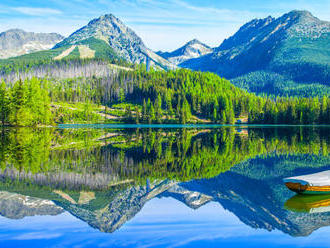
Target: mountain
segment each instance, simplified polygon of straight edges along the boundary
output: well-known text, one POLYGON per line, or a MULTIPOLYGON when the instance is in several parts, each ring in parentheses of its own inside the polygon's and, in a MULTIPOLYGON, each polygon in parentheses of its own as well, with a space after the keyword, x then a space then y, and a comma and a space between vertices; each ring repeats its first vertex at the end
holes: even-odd
POLYGON ((70 36, 54 46, 54 49, 65 47, 68 48, 54 59, 60 59, 75 53, 80 54, 80 58, 107 57, 117 57, 125 60, 131 63, 146 63, 150 60, 150 63, 165 69, 176 68, 165 59, 161 57, 145 46, 142 40, 133 30, 128 27, 120 20, 111 14, 108 14, 92 20, 85 26, 74 32, 70 36))
POLYGON ((174 51, 170 52, 162 52, 160 51, 156 53, 166 59, 172 63, 177 65, 185 61, 193 58, 197 58, 206 54, 212 53, 213 49, 196 39, 190 41, 183 46, 174 51))
MULTIPOLYGON (((99 189, 94 191, 84 190, 68 190, 60 179, 56 190, 48 186, 38 186, 34 184, 28 184, 18 180, 8 180, 5 176, 1 176, 0 185, 0 214, 8 218, 21 218, 28 216, 49 214, 54 215, 67 211, 74 216, 103 232, 113 232, 121 228, 125 223, 134 218, 147 202, 155 198, 171 197, 181 202, 190 208, 196 209, 211 202, 217 202, 225 209, 238 217, 240 221, 253 228, 272 230, 279 230, 292 236, 307 236, 319 228, 330 225, 330 212, 310 213, 290 211, 285 208, 284 203, 295 194, 289 190, 283 185, 282 178, 303 173, 312 173, 329 169, 329 158, 316 155, 278 155, 274 154, 269 157, 258 157, 235 165, 231 170, 209 179, 200 179, 181 182, 165 179, 160 179, 152 181, 147 180, 147 184, 125 184, 112 186, 108 189, 99 189), (316 162, 312 168, 310 165, 310 161, 316 162)), ((323 206, 330 204, 328 199, 323 206)))
POLYGON ((0 33, 0 58, 2 59, 26 54, 31 53, 38 51, 51 49, 54 45, 65 38, 59 34, 53 33, 39 33, 27 32, 23 30, 19 29, 12 29, 7 31, 0 33))
MULTIPOLYGON (((303 166, 309 166, 305 156, 298 155, 289 157, 281 156, 276 156, 272 159, 266 158, 258 158, 236 165, 233 169, 208 180, 197 180, 185 183, 181 183, 180 185, 190 191, 197 191, 210 197, 212 201, 218 202, 225 209, 236 215, 245 224, 253 228, 262 228, 270 231, 275 230, 279 230, 292 236, 308 236, 316 230, 322 227, 330 226, 330 214, 329 210, 324 212, 311 214, 306 212, 289 211, 284 206, 285 202, 295 194, 287 189, 283 184, 282 179, 287 176, 301 174, 303 166), (284 170, 283 167, 289 167, 284 170), (254 187, 258 184, 258 188, 254 187)), ((304 173, 320 171, 325 170, 328 166, 328 158, 321 163, 319 168, 309 168, 304 173)))
POLYGON ((245 24, 231 37, 227 39, 211 53, 198 58, 188 60, 180 64, 180 66, 198 70, 214 72, 231 80, 235 84, 239 86, 258 93, 263 92, 275 94, 281 94, 290 93, 310 96, 311 83, 313 91, 326 89, 329 93, 330 79, 330 22, 320 20, 307 11, 292 11, 276 19, 270 16, 264 19, 255 19, 245 24), (292 91, 284 91, 289 87, 292 91))
POLYGON ((5 191, 0 191, 0 215, 12 219, 19 219, 23 218, 27 216, 44 215, 57 215, 63 213, 64 211, 62 208, 56 205, 50 200, 33 197, 23 195, 9 192, 5 191))

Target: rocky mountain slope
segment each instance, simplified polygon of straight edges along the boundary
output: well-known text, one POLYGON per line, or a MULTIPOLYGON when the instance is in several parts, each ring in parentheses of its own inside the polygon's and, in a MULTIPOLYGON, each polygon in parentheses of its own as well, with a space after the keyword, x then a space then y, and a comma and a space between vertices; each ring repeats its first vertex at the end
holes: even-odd
POLYGON ((160 51, 156 53, 169 61, 174 64, 178 65, 183 62, 190 59, 195 58, 211 53, 213 50, 212 48, 196 39, 190 41, 183 46, 174 51, 170 52, 162 52, 160 51))
POLYGON ((329 87, 330 77, 330 22, 322 21, 315 17, 310 12, 304 11, 292 11, 276 19, 270 16, 264 19, 255 19, 242 26, 233 36, 227 39, 211 53, 198 58, 188 60, 179 65, 196 70, 211 71, 230 79, 237 85, 251 90, 257 92, 277 93, 276 88, 283 88, 283 84, 289 87, 307 85, 313 83, 329 87))
POLYGON ((0 215, 8 218, 15 219, 19 219, 23 218, 27 216, 44 215, 57 215, 63 213, 64 211, 62 208, 56 205, 50 200, 33 197, 23 195, 9 192, 5 191, 0 191, 0 215))
POLYGON ((54 33, 39 33, 27 32, 23 30, 17 29, 13 29, 0 33, 0 57, 1 59, 18 56, 38 51, 51 49, 57 43, 64 39, 64 37, 58 34, 54 33))
POLYGON ((133 30, 128 27, 120 20, 111 14, 107 14, 95 19, 91 21, 85 26, 71 34, 70 36, 59 43, 55 45, 54 49, 65 47, 68 48, 55 59, 60 59, 70 55, 70 54, 78 51, 81 57, 92 57, 109 56, 121 58, 131 63, 147 63, 148 60, 150 63, 165 69, 176 68, 165 59, 161 57, 146 47, 142 40, 133 30))

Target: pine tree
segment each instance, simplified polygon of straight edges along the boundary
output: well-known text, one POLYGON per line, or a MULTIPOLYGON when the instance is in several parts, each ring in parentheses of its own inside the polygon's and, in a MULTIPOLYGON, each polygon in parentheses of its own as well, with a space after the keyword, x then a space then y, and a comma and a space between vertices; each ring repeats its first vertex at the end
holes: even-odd
POLYGON ((222 124, 226 124, 227 122, 226 114, 224 110, 220 112, 222 113, 221 114, 220 123, 222 124))
POLYGON ((143 104, 142 113, 142 117, 143 121, 146 121, 147 119, 147 105, 145 99, 143 99, 143 104))
POLYGON ((155 113, 153 105, 151 104, 149 113, 149 117, 148 122, 151 124, 155 119, 155 113))
POLYGON ((139 122, 140 116, 139 108, 137 107, 135 107, 135 123, 138 124, 139 124, 140 120, 139 122))
POLYGON ((119 98, 120 102, 124 102, 125 100, 125 93, 123 88, 120 88, 119 93, 119 98))
POLYGON ((327 97, 324 96, 322 99, 321 105, 321 109, 320 114, 319 123, 327 123, 327 107, 328 109, 327 102, 327 97))
POLYGON ((33 121, 33 117, 30 109, 26 106, 27 100, 27 96, 26 96, 28 91, 25 85, 22 80, 18 80, 14 85, 12 89, 11 98, 12 110, 9 116, 9 120, 13 125, 20 126, 31 126, 33 121))
POLYGON ((161 109, 162 103, 162 101, 160 95, 158 95, 156 99, 154 104, 154 108, 155 112, 156 120, 158 123, 161 123, 162 111, 162 107, 161 109))
POLYGON ((172 105, 171 96, 169 92, 167 92, 166 97, 166 108, 168 112, 169 115, 173 115, 173 110, 172 105))
POLYGON ((9 103, 10 103, 9 98, 8 91, 6 87, 6 85, 4 81, 2 81, 2 82, 0 85, 0 120, 2 125, 6 125, 4 124, 8 123, 8 116, 10 112, 10 108, 9 103))

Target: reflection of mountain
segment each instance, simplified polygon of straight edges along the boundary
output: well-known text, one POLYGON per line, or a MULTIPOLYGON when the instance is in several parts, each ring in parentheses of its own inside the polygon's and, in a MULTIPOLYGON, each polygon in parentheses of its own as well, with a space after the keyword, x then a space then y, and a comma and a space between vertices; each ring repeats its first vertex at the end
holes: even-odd
MULTIPOLYGON (((0 188, 9 191, 13 191, 26 195, 31 195, 33 200, 36 196, 44 199, 51 200, 57 205, 93 227, 105 232, 112 232, 118 229, 125 223, 134 217, 143 207, 145 203, 156 197, 171 197, 182 202, 191 208, 196 209, 211 201, 219 202, 224 208, 232 212, 244 223, 254 228, 261 228, 269 230, 277 229, 294 236, 306 236, 321 227, 330 225, 330 213, 319 213, 313 214, 289 211, 284 208, 284 202, 294 194, 287 190, 282 183, 282 177, 290 176, 302 171, 315 172, 328 168, 329 161, 327 157, 308 156, 304 155, 289 156, 282 156, 270 155, 269 157, 253 159, 235 166, 231 170, 211 179, 194 180, 187 182, 179 182, 168 180, 160 180, 144 185, 132 185, 128 184, 113 186, 110 190, 90 191, 54 190, 46 186, 30 189, 20 185, 13 185, 9 188, 7 184, 1 184, 0 188), (319 162, 314 164, 315 168, 310 168, 310 162, 314 160, 319 162), (283 165, 287 166, 285 170, 279 170, 283 165)), ((6 205, 0 205, 1 214, 12 208, 6 205)), ((18 194, 14 194, 16 198, 23 197, 18 194)), ((36 204, 36 208, 41 208, 36 204)))
POLYGON ((57 215, 63 212, 63 209, 60 207, 55 205, 52 201, 44 199, 17 194, 4 191, 0 191, 0 215, 13 219, 19 219, 23 218, 27 216, 44 215, 57 215))
POLYGON ((283 206, 286 200, 293 194, 288 191, 282 183, 282 179, 286 175, 295 175, 296 169, 290 172, 284 171, 284 175, 279 174, 272 177, 273 173, 269 173, 276 168, 276 164, 270 165, 269 160, 275 159, 280 164, 284 162, 288 164, 288 159, 282 157, 282 161, 278 158, 259 159, 259 164, 252 160, 249 164, 251 167, 242 164, 234 167, 232 171, 224 173, 212 179, 206 180, 201 180, 183 184, 182 186, 192 191, 196 190, 207 195, 211 196, 213 201, 219 202, 223 207, 236 215, 241 221, 250 226, 256 228, 263 228, 269 230, 277 229, 294 236, 306 236, 310 234, 315 230, 321 227, 330 225, 330 214, 326 213, 320 214, 313 214, 293 212, 285 210, 283 206), (251 171, 255 171, 254 178, 251 175, 251 171))
POLYGON ((0 173, 0 190, 4 192, 3 200, 0 196, 0 213, 10 218, 21 218, 25 216, 41 214, 56 214, 63 209, 97 229, 106 232, 113 232, 135 216, 151 198, 170 197, 182 202, 191 208, 196 209, 214 200, 234 214, 243 222, 252 227, 270 230, 277 229, 294 236, 308 235, 316 229, 330 224, 330 219, 327 213, 313 214, 292 212, 285 209, 282 205, 293 195, 282 183, 282 178, 306 173, 307 174, 327 169, 330 162, 329 155, 329 133, 327 128, 269 128, 265 129, 253 128, 246 129, 246 134, 242 135, 233 128, 224 128, 217 130, 157 130, 115 131, 115 135, 109 135, 99 131, 70 130, 31 132, 21 130, 5 132, 0 141, 0 164, 2 169, 0 173), (99 137, 109 136, 100 143, 99 137), (148 177, 150 183, 145 183, 148 177))
MULTIPOLYGON (((63 202, 57 202, 57 204, 62 206, 65 209, 78 218, 83 220, 93 227, 105 232, 112 232, 116 230, 138 213, 146 202, 154 197, 170 188, 174 183, 170 181, 166 180, 153 185, 151 189, 146 186, 134 186, 121 189, 115 189, 114 192, 109 192, 103 200, 105 205, 98 209, 94 209, 89 205, 83 205, 71 204, 67 201, 63 202)), ((92 204, 96 204, 95 200, 92 204)))
POLYGON ((173 186, 173 187, 169 188, 166 192, 164 192, 157 197, 171 197, 180 201, 184 203, 189 207, 193 209, 196 209, 209 202, 212 200, 212 197, 204 194, 197 191, 191 191, 182 186, 178 183, 173 186))

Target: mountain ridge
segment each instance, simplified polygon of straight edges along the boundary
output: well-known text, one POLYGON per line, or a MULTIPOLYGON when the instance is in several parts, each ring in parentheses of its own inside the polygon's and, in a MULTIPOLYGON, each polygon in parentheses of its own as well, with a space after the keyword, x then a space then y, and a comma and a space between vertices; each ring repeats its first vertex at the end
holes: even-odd
POLYGON ((0 59, 3 59, 17 56, 35 52, 45 50, 52 48, 55 44, 64 39, 62 35, 55 33, 42 33, 28 32, 21 29, 10 29, 0 33, 0 59))
MULTIPOLYGON (((214 72, 231 80, 239 87, 243 86, 234 80, 245 75, 252 73, 261 71, 278 74, 278 77, 284 77, 280 80, 282 84, 291 81, 300 85, 315 83, 330 86, 326 83, 330 81, 328 72, 330 64, 330 22, 320 20, 307 11, 299 11, 295 10, 276 18, 269 16, 263 19, 254 19, 244 25, 232 36, 222 42, 221 45, 215 48, 214 52, 200 57, 191 59, 178 65, 195 70, 208 71, 214 72)), ((251 75, 246 81, 255 84, 255 89, 261 82, 256 75, 251 75)), ((273 81, 268 82, 270 88, 275 85, 273 81)))

